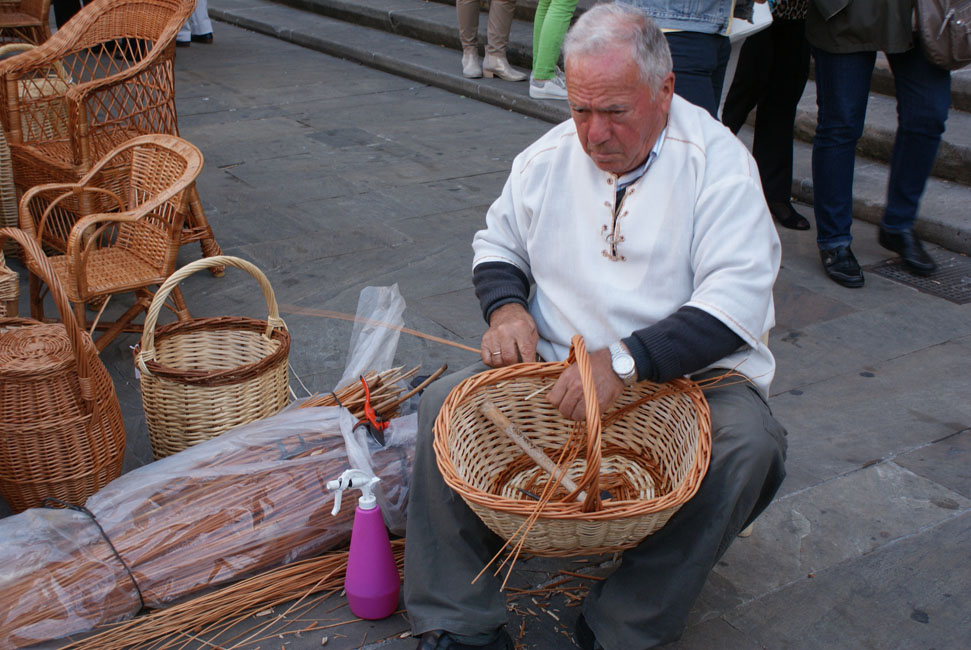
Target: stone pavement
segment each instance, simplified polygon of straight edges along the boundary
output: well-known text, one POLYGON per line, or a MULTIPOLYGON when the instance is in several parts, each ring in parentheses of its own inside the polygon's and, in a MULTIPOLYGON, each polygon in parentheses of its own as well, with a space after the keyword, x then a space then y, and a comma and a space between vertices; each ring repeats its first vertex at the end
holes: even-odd
MULTIPOLYGON (((777 323, 770 340, 779 364, 770 405, 789 431, 788 477, 777 500, 758 521, 752 536, 737 541, 716 567, 690 618, 684 638, 670 647, 685 650, 966 648, 971 628, 971 473, 971 373, 971 305, 948 301, 869 271, 863 290, 845 290, 822 275, 812 233, 782 231, 783 264, 776 287, 777 323)), ((397 283, 407 303, 405 326, 475 347, 484 328, 470 281, 471 239, 504 181, 512 156, 550 127, 547 122, 218 22, 213 45, 178 50, 176 69, 180 131, 207 156, 198 190, 224 252, 251 260, 267 273, 292 336, 293 388, 330 391, 344 364, 351 325, 300 313, 307 308, 353 312, 362 287, 397 283)), ((327 648, 411 649, 405 613, 377 622, 353 622, 344 600, 336 596, 316 604, 284 628, 270 628, 239 647, 226 639, 267 621, 251 617, 222 637, 178 643, 177 647, 309 650, 328 638, 327 648), (319 630, 294 634, 314 624, 319 630)), ((182 284, 194 316, 265 315, 266 307, 254 281, 231 268, 221 280, 199 273, 182 284)), ((510 625, 522 648, 549 650, 573 647, 567 637, 578 611, 562 596, 546 600, 518 597, 510 625)), ((129 349, 138 339, 130 334, 112 343, 102 354, 118 388, 128 433, 126 471, 152 461, 129 349)), ((576 560, 531 559, 519 562, 511 584, 519 589, 561 580, 563 569, 601 576, 612 569, 609 556, 576 560)), ((432 370, 445 361, 455 369, 473 361, 474 354, 403 334, 396 362, 432 370)), ((855 247, 862 263, 872 269, 888 259, 869 223, 857 223, 855 247)), ((967 259, 936 245, 931 253, 968 283, 967 259)), ((195 247, 181 251, 181 264, 199 257, 195 247)))

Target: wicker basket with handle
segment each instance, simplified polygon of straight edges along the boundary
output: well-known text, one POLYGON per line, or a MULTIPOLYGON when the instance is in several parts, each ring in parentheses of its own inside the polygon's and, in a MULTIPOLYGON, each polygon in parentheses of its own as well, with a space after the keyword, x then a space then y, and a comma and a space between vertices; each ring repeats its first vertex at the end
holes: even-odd
POLYGON ((87 498, 121 473, 125 444, 125 434, 120 407, 112 381, 89 336, 78 327, 69 303, 43 252, 22 230, 1 228, 0 240, 14 239, 37 265, 39 275, 48 285, 63 322, 50 324, 23 318, 0 318, 0 493, 14 511, 42 505, 44 497, 54 497, 75 505, 82 505, 87 498))
POLYGON ((434 425, 434 445, 438 466, 447 484, 458 493, 487 526, 504 539, 521 543, 524 552, 546 556, 567 556, 617 551, 635 546, 648 535, 660 529, 677 510, 695 494, 707 469, 710 453, 710 413, 699 386, 683 378, 661 385, 643 381, 625 390, 609 412, 601 418, 584 340, 576 335, 569 360, 559 363, 526 363, 486 371, 464 380, 449 394, 434 425), (510 438, 481 413, 480 406, 491 401, 542 451, 577 485, 568 495, 563 487, 547 503, 545 496, 550 477, 510 438), (581 425, 563 418, 545 398, 545 392, 575 359, 583 382, 587 421, 581 425))
POLYGON ((151 445, 156 458, 161 458, 208 439, 239 425, 275 414, 288 404, 288 362, 291 337, 280 317, 274 293, 264 274, 252 263, 232 256, 216 256, 195 261, 174 272, 158 290, 146 315, 140 349, 136 359, 140 374, 141 391, 151 445), (167 297, 182 280, 200 270, 224 265, 242 269, 258 281, 270 312, 266 320, 241 317, 195 318, 166 325, 156 330, 157 318, 167 297))

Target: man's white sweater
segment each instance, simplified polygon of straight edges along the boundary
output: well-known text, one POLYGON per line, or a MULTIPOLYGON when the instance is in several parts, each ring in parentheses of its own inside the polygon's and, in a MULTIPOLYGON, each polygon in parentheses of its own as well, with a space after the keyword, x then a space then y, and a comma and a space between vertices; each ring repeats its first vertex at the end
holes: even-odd
POLYGON ((772 288, 780 262, 780 244, 762 193, 756 163, 741 142, 706 112, 674 95, 659 156, 644 175, 629 187, 615 215, 616 175, 599 170, 582 149, 572 120, 559 124, 516 157, 502 194, 488 210, 486 228, 474 236, 474 265, 486 262, 508 262, 519 268, 536 287, 528 307, 539 331, 538 352, 547 360, 566 358, 572 335, 579 332, 594 351, 665 318, 683 306, 699 308, 722 322, 743 340, 747 346, 708 367, 735 369, 752 379, 766 395, 774 372, 774 358, 762 339, 774 324, 772 288))

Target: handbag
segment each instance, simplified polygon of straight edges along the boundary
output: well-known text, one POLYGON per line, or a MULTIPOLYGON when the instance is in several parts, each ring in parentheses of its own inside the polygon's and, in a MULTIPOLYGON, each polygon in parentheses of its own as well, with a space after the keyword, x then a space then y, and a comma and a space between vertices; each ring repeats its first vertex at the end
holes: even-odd
POLYGON ((971 0, 917 0, 916 7, 918 37, 924 53, 931 62, 945 69, 954 70, 967 66, 971 61, 971 0))

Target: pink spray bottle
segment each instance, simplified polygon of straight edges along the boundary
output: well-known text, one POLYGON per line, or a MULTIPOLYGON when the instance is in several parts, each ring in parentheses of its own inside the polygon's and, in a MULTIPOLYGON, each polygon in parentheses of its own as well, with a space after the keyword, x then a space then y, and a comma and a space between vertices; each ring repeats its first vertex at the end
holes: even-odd
POLYGON ((400 579, 381 512, 372 491, 373 487, 380 479, 369 475, 360 470, 352 469, 343 472, 340 478, 327 482, 327 488, 335 492, 335 501, 332 514, 336 515, 340 511, 342 491, 351 488, 360 489, 362 493, 355 511, 345 581, 345 590, 351 611, 357 616, 364 619, 381 619, 391 615, 397 608, 400 585, 400 579))

